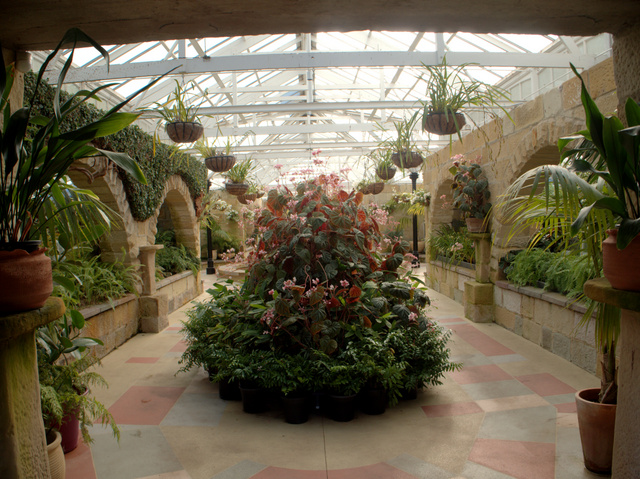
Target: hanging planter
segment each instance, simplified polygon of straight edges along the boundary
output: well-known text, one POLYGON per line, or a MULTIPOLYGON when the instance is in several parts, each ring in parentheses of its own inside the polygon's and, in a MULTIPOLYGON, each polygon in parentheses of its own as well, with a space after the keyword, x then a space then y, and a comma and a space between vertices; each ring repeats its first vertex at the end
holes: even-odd
POLYGON ((370 194, 371 194, 375 195, 381 193, 384 189, 384 183, 382 182, 377 182, 370 185, 370 194))
POLYGON ((42 307, 53 290, 51 259, 45 255, 45 249, 39 247, 41 241, 31 241, 12 244, 8 243, 4 246, 14 249, 0 250, 0 285, 0 310, 2 314, 26 311, 42 307))
POLYGON ((460 131, 466 123, 466 120, 464 114, 456 112, 455 114, 449 113, 429 113, 423 116, 422 123, 423 129, 430 133, 436 134, 441 136, 454 134, 460 131))
POLYGON ((249 188, 249 185, 246 183, 235 183, 227 182, 225 184, 225 188, 228 193, 235 196, 239 196, 244 195, 249 188))
POLYGON ((220 173, 225 172, 229 170, 233 167, 236 162, 236 157, 232 155, 216 155, 205 159, 205 164, 208 169, 213 172, 220 173))
POLYGON ((394 166, 380 165, 376 170, 376 175, 381 179, 387 181, 391 179, 395 176, 397 170, 394 166))
POLYGON ((171 140, 176 143, 191 143, 196 141, 202 137, 204 130, 202 124, 195 122, 172 122, 166 124, 166 132, 171 140))
POLYGON ((423 159, 421 155, 416 152, 403 150, 402 152, 397 152, 393 153, 391 158, 393 163, 398 167, 402 169, 407 169, 416 168, 422 165, 423 159))

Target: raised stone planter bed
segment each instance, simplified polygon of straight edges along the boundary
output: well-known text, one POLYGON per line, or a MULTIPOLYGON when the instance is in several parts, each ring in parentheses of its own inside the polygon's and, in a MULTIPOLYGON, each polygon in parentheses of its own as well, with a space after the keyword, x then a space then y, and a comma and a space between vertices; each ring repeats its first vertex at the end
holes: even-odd
POLYGON ((464 283, 471 280, 475 279, 475 269, 471 269, 446 262, 436 260, 428 262, 428 269, 426 275, 426 284, 433 289, 453 299, 458 303, 462 304, 464 300, 464 283))

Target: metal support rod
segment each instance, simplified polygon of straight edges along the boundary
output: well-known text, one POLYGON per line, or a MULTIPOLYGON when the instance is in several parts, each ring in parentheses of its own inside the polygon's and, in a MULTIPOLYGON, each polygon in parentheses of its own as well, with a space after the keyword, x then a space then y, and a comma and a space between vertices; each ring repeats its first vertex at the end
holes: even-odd
MULTIPOLYGON (((417 215, 413 214, 413 250, 412 254, 416 257, 412 262, 412 267, 416 268, 420 266, 419 256, 418 249, 418 222, 417 215)), ((409 176, 411 180, 412 184, 412 192, 415 192, 417 188, 417 181, 419 174, 416 172, 411 172, 409 176)))
MULTIPOLYGON (((209 225, 207 225, 207 263, 206 274, 208 275, 216 273, 213 260, 212 249, 212 233, 211 229, 209 225)), ((211 187, 211 181, 207 181, 207 190, 209 191, 211 187)))

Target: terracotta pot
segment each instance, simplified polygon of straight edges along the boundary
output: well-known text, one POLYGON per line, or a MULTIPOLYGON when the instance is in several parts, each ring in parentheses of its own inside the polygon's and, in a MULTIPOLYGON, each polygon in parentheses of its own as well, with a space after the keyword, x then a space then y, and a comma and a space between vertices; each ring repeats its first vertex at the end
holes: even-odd
POLYGON ((603 251, 603 272, 606 279, 608 279, 612 287, 621 290, 636 291, 640 291, 640 275, 637 274, 637 268, 640 267, 640 235, 636 236, 632 242, 623 250, 618 250, 616 246, 617 236, 617 230, 608 230, 609 237, 602 243, 603 251))
POLYGON ((597 403, 599 388, 579 390, 575 396, 577 408, 577 414, 585 467, 589 470, 596 473, 610 473, 612 465, 614 433, 616 405, 597 403))
POLYGON ((7 250, 0 250, 0 299, 0 314, 5 314, 26 311, 42 307, 53 290, 51 260, 44 254, 45 248, 39 248, 31 253, 17 245, 17 249, 7 250))
MULTIPOLYGON (((79 411, 77 408, 73 410, 66 410, 67 408, 63 406, 65 413, 60 424, 53 426, 61 433, 61 445, 64 453, 66 454, 76 449, 79 443, 80 431, 80 424, 78 418, 79 411)), ((81 395, 86 397, 89 393, 89 390, 85 389, 81 395)))
POLYGON ((246 183, 233 183, 227 182, 229 183, 225 183, 225 187, 228 193, 235 196, 239 196, 245 194, 249 187, 250 186, 246 183))
POLYGON ((376 170, 376 175, 381 179, 386 181, 391 179, 395 176, 397 169, 393 167, 378 167, 376 170))
POLYGON ((466 119, 462 113, 455 113, 455 121, 454 119, 454 115, 441 113, 430 113, 430 114, 423 116, 423 129, 431 133, 439 135, 451 135, 457 133, 466 123, 466 119))
POLYGON ((61 446, 61 436, 59 432, 55 431, 51 431, 47 436, 47 452, 49 463, 50 475, 51 479, 65 479, 66 471, 66 467, 64 453, 61 446))
POLYGON ((415 152, 408 152, 404 150, 401 155, 397 152, 393 153, 391 158, 393 163, 398 167, 407 169, 412 168, 416 168, 422 165, 423 161, 422 157, 419 153, 415 152))
POLYGON ((166 132, 171 140, 176 143, 191 143, 197 141, 203 134, 204 130, 202 124, 195 122, 174 122, 166 124, 166 132))
POLYGON ((209 157, 205 159, 205 164, 207 168, 211 171, 220 173, 225 172, 229 170, 233 167, 236 162, 236 157, 232 155, 220 155, 218 156, 209 157))
POLYGON ((488 224, 485 217, 481 219, 479 218, 472 217, 464 219, 467 227, 467 228, 470 233, 481 233, 486 232, 488 224))
POLYGON ((373 183, 370 187, 370 193, 375 195, 381 193, 384 189, 384 183, 382 182, 376 182, 378 183, 373 183))

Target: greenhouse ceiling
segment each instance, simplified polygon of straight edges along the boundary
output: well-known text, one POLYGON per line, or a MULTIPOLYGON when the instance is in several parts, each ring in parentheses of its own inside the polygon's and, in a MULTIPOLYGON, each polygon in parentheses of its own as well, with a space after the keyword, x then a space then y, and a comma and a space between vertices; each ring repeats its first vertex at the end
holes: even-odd
MULTIPOLYGON (((79 49, 74 56, 75 68, 67 75, 68 88, 79 88, 112 82, 110 101, 127 96, 153 78, 174 69, 172 73, 135 101, 134 107, 147 110, 138 125, 169 142, 153 109, 156 104, 165 102, 176 83, 192 87, 192 103, 200 108, 207 142, 221 147, 229 140, 238 158, 254 158, 259 166, 255 174, 261 183, 270 184, 283 172, 302 169, 317 169, 313 159, 320 156, 331 171, 348 171, 349 181, 358 181, 367 169, 367 155, 393 134, 395 121, 408 117, 421 107, 428 75, 424 65, 438 65, 445 59, 449 65, 466 65, 464 71, 469 77, 500 86, 510 93, 511 100, 505 108, 529 100, 570 78, 570 62, 580 69, 591 67, 610 55, 610 35, 604 34, 594 37, 572 37, 541 35, 360 31, 344 33, 284 34, 190 39, 107 46, 111 61, 110 70, 95 49, 79 49)), ((416 130, 415 139, 424 153, 439 149, 448 144, 450 138, 431 135, 416 130)), ((482 123, 483 117, 472 112, 471 116, 477 125, 482 123)), ((42 60, 45 52, 35 52, 35 63, 42 60)), ((57 78, 57 71, 50 71, 49 79, 57 78)), ((194 152, 188 145, 182 149, 194 152)), ((217 175, 213 183, 222 181, 217 175)))

